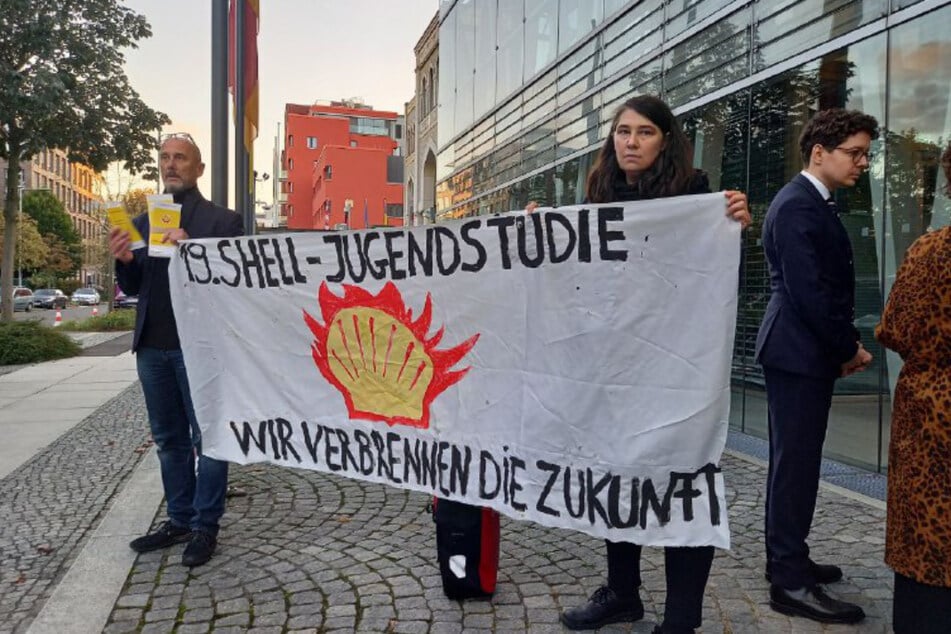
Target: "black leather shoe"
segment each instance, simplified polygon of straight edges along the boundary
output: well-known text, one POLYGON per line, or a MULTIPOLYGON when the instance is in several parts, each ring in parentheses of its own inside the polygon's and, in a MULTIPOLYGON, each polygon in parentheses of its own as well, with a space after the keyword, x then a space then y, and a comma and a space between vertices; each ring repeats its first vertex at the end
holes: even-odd
POLYGON ((773 584, 770 589, 770 606, 774 611, 793 616, 801 616, 818 622, 852 624, 861 621, 865 616, 864 610, 857 605, 832 598, 819 585, 791 590, 773 584))
POLYGON ((609 586, 601 586, 593 594, 587 603, 580 607, 569 609, 562 613, 560 618, 563 625, 571 630, 581 630, 596 629, 608 624, 626 622, 634 622, 643 618, 644 614, 643 605, 639 597, 635 594, 633 598, 621 598, 609 586))
POLYGON ((153 532, 133 540, 129 544, 132 549, 138 553, 144 553, 169 547, 175 544, 186 542, 190 539, 191 533, 189 528, 180 527, 173 524, 169 521, 166 521, 153 532))
MULTIPOLYGON (((838 582, 843 578, 843 571, 837 566, 820 564, 810 561, 810 569, 816 583, 827 584, 838 582)), ((768 569, 764 576, 767 581, 771 581, 771 574, 768 569)))
POLYGON ((201 530, 197 530, 192 533, 191 539, 185 548, 182 557, 182 564, 186 566, 193 567, 202 565, 206 563, 211 559, 216 547, 216 538, 208 532, 201 530))

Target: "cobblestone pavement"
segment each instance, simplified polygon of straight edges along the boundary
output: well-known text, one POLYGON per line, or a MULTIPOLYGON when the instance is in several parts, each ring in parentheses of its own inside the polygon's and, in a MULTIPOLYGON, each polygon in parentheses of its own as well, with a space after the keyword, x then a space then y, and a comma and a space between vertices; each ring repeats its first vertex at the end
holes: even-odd
POLYGON ((140 387, 135 383, 27 462, 0 480, 0 633, 25 631, 100 520, 111 499, 115 496, 140 460, 149 444, 144 405, 140 387))
MULTIPOLYGON (((230 499, 217 556, 207 565, 190 571, 178 564, 182 548, 139 556, 111 615, 108 632, 432 632, 560 632, 559 611, 579 603, 600 584, 606 571, 602 542, 584 535, 504 519, 498 592, 492 602, 454 602, 443 598, 436 566, 434 533, 424 495, 307 471, 258 465, 233 468, 232 482, 248 491, 248 497, 230 499)), ((0 482, 0 634, 25 631, 149 446, 140 386, 135 384, 0 482)), ((830 587, 841 597, 861 603, 869 616, 860 626, 823 626, 770 611, 763 577, 762 490, 766 470, 758 464, 728 456, 724 460, 734 548, 718 552, 706 593, 703 632, 888 632, 892 576, 883 563, 884 511, 832 492, 821 490, 811 543, 816 559, 842 564, 847 580, 830 587)), ((634 625, 603 628, 602 632, 649 632, 664 610, 663 550, 647 548, 643 560, 645 620, 634 625)))
MULTIPOLYGON (((233 468, 232 482, 248 491, 249 496, 230 500, 221 533, 218 553, 208 565, 190 570, 179 565, 182 547, 139 556, 107 625, 107 632, 374 632, 403 633, 510 632, 560 632, 559 611, 579 603, 602 582, 605 572, 603 542, 585 535, 503 519, 499 587, 493 602, 454 602, 443 597, 436 565, 434 527, 426 510, 426 495, 306 471, 257 465, 233 468)), ((724 461, 733 536, 733 550, 718 552, 706 594, 703 632, 888 632, 892 578, 883 563, 884 511, 832 492, 821 491, 811 543, 816 560, 842 564, 847 579, 830 588, 841 597, 861 604, 869 616, 860 626, 825 626, 775 613, 768 608, 762 541, 762 494, 766 470, 758 464, 726 455, 724 461)), ((664 597, 663 549, 645 549, 641 595, 648 615, 639 624, 603 628, 602 632, 649 632, 662 613, 664 597)))

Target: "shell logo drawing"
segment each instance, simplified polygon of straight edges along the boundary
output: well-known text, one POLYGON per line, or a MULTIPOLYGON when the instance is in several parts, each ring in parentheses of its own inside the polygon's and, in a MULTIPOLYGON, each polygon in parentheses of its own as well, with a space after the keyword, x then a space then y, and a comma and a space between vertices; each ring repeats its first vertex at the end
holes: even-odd
POLYGON ((435 349, 444 334, 444 327, 428 338, 432 315, 431 296, 427 294, 422 312, 414 322, 411 308, 407 308, 399 291, 392 282, 388 282, 376 296, 357 286, 343 284, 343 297, 333 294, 323 281, 317 293, 324 323, 320 324, 304 310, 304 320, 316 338, 311 347, 313 359, 323 377, 339 390, 344 397, 350 417, 428 429, 431 403, 438 395, 463 378, 470 369, 450 370, 473 348, 479 337, 478 333, 455 347, 442 350, 435 349))

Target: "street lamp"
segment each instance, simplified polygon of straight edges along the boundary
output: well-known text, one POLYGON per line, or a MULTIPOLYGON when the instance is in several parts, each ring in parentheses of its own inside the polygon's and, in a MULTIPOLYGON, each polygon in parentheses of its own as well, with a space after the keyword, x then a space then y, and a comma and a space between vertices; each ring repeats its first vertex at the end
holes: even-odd
POLYGON ((17 228, 16 245, 17 266, 18 274, 18 281, 17 285, 21 287, 23 286, 22 277, 20 239, 22 231, 22 217, 23 197, 25 189, 25 184, 23 183, 21 177, 21 181, 18 186, 19 191, 18 206, 17 228))
POLYGON ((251 223, 249 223, 250 227, 248 230, 249 235, 256 233, 256 219, 255 206, 257 205, 256 194, 257 182, 266 182, 271 177, 267 172, 260 175, 255 169, 252 176, 253 184, 248 207, 250 208, 251 223))

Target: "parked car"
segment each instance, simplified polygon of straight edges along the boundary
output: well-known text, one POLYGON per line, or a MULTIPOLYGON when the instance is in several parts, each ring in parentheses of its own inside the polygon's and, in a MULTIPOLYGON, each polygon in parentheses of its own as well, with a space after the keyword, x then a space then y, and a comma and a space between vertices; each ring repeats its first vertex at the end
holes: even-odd
POLYGON ((73 292, 71 299, 72 302, 80 305, 98 305, 100 302, 100 295, 94 288, 80 288, 73 292))
MULTIPOLYGON (((13 292, 13 303, 14 311, 31 311, 34 305, 34 298, 33 293, 29 288, 21 287, 14 287, 13 292)), ((0 303, 2 303, 2 294, 0 294, 0 303)))
POLYGON ((135 308, 137 305, 138 296, 129 296, 120 291, 116 293, 113 302, 113 306, 115 309, 128 308, 135 308))
POLYGON ((53 309, 64 309, 68 306, 69 298, 59 289, 38 289, 34 294, 34 306, 37 307, 53 309))

